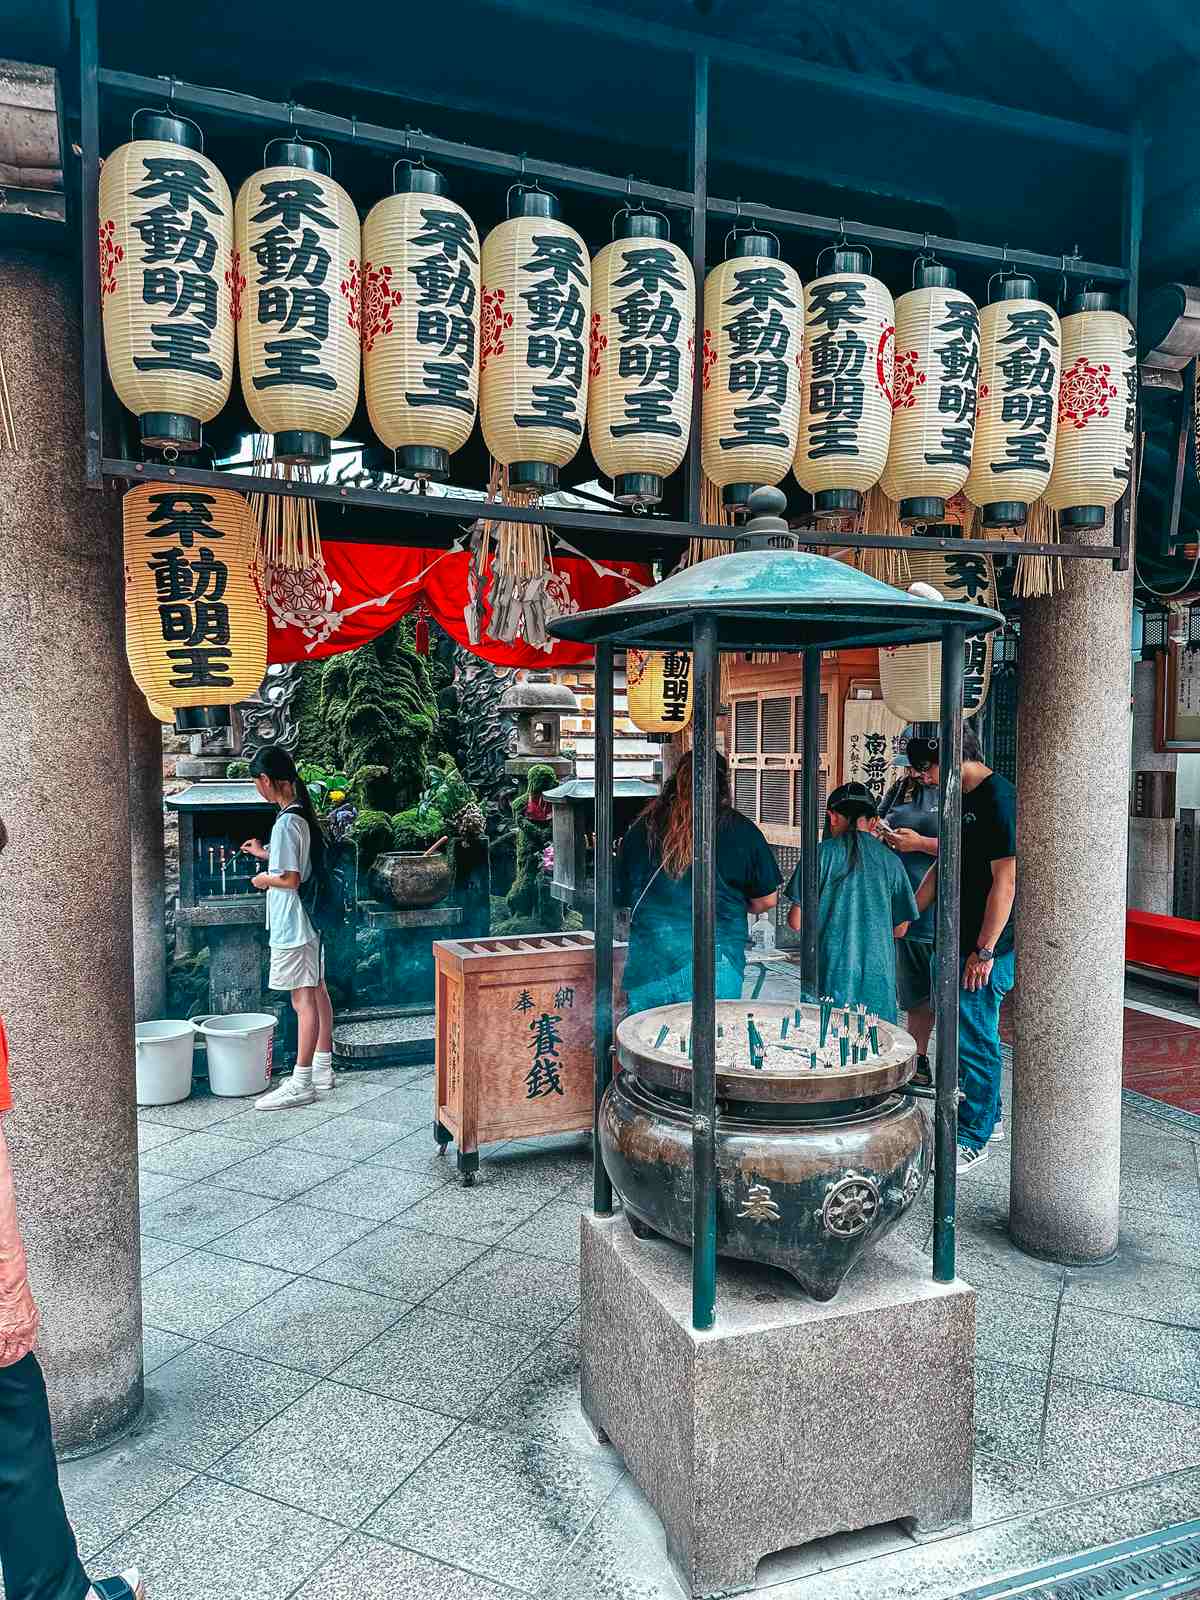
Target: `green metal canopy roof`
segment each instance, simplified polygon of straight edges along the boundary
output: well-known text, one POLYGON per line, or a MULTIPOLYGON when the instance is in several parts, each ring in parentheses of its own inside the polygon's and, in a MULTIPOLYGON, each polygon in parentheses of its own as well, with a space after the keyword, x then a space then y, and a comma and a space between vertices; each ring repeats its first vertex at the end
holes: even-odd
POLYGON ((549 627, 554 636, 581 642, 641 643, 655 647, 691 649, 693 621, 702 613, 717 618, 719 648, 728 651, 826 649, 938 642, 948 627, 961 625, 969 636, 985 633, 1004 625, 1001 613, 974 605, 912 596, 841 562, 800 550, 752 549, 710 559, 694 565, 616 605, 560 618, 549 627))

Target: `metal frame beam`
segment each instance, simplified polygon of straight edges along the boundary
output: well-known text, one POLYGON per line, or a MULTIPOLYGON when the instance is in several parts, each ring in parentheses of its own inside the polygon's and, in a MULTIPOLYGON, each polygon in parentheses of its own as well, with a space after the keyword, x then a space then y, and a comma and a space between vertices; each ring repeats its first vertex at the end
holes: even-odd
MULTIPOLYGON (((620 558, 612 547, 612 558, 650 560, 691 538, 730 539, 730 527, 561 507, 517 507, 461 496, 434 496, 350 487, 333 483, 304 483, 232 471, 219 471, 106 457, 98 464, 104 476, 136 482, 150 481, 232 489, 238 492, 295 496, 345 508, 353 506, 463 524, 482 518, 539 525, 567 534, 606 535, 622 541, 620 558)), ((921 535, 905 536, 842 533, 806 528, 799 533, 803 544, 821 548, 893 548, 940 551, 961 549, 961 539, 921 535)), ((974 539, 969 542, 972 553, 1000 556, 1042 555, 1066 558, 1116 558, 1118 546, 1058 545, 999 539, 974 539)), ((415 547, 439 542, 399 528, 392 542, 398 547, 415 547)), ((350 538, 354 535, 323 531, 321 537, 350 538)))
POLYGON ((1127 268, 970 241, 957 240, 943 236, 867 224, 737 200, 709 198, 708 214, 764 223, 791 232, 837 238, 843 231, 853 240, 919 252, 926 249, 951 259, 1020 266, 1104 282, 1125 283, 1130 278, 1127 268))
POLYGON ((690 210, 694 199, 691 192, 597 171, 438 138, 414 128, 395 129, 292 104, 271 101, 237 92, 104 69, 99 74, 100 87, 129 101, 169 99, 175 107, 262 125, 265 129, 285 132, 292 127, 361 147, 391 153, 396 159, 411 154, 431 157, 444 164, 487 172, 516 180, 537 178, 561 186, 625 199, 630 197, 681 210, 690 210))
MULTIPOLYGON (((373 530, 368 541, 406 547, 449 544, 444 533, 430 537, 428 518, 473 521, 481 515, 500 521, 536 523, 586 541, 600 536, 612 541, 602 553, 613 559, 671 559, 683 539, 729 537, 729 529, 701 523, 700 492, 703 483, 699 431, 702 361, 695 361, 694 430, 688 465, 687 521, 558 508, 523 508, 325 484, 297 484, 245 474, 133 461, 123 440, 117 455, 105 454, 103 435, 104 398, 97 256, 100 91, 134 102, 168 100, 176 107, 278 130, 297 125, 336 140, 398 154, 417 153, 445 163, 519 179, 522 175, 587 192, 638 200, 689 213, 692 263, 701 296, 705 274, 708 218, 750 214, 782 229, 817 235, 840 232, 843 219, 710 198, 707 192, 710 56, 713 40, 634 22, 630 28, 648 41, 692 56, 693 88, 690 127, 690 189, 679 189, 440 139, 413 129, 398 130, 235 92, 100 68, 95 0, 79 0, 79 44, 83 160, 84 368, 87 482, 98 486, 106 478, 174 482, 300 497, 422 519, 415 528, 398 527, 390 540, 373 530)), ((1009 262, 1127 285, 1128 303, 1136 306, 1136 270, 1141 208, 1141 134, 1120 135, 901 85, 886 85, 737 47, 733 52, 722 42, 720 62, 747 66, 788 81, 803 81, 951 115, 1124 156, 1127 163, 1125 265, 1118 267, 1007 250, 1009 262)), ((979 554, 1129 561, 1129 516, 1119 518, 1120 542, 1112 545, 1036 544, 998 539, 972 541, 979 554)), ((845 229, 863 240, 902 249, 932 247, 951 258, 999 262, 1002 252, 990 245, 850 222, 845 229)), ((958 541, 926 536, 833 533, 804 529, 804 543, 816 549, 951 549, 958 541)), ((609 31, 612 17, 584 6, 558 20, 609 31)), ((497 0, 518 9, 537 10, 533 0, 497 0)))

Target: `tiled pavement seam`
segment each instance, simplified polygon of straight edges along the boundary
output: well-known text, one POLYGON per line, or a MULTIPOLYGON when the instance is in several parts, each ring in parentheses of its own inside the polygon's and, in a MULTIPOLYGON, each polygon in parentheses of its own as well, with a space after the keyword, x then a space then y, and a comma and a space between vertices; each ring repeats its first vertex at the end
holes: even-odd
MULTIPOLYGON (((459 1277, 477 1267, 480 1262, 504 1249, 504 1242, 514 1234, 529 1226, 547 1207, 562 1203, 568 1191, 575 1187, 583 1173, 587 1162, 580 1162, 577 1171, 567 1173, 547 1191, 543 1191, 543 1197, 534 1211, 523 1216, 502 1234, 497 1236, 491 1246, 481 1249, 479 1256, 462 1267, 460 1271, 452 1275, 445 1284, 440 1285, 418 1300, 413 1300, 406 1303, 394 1302, 404 1307, 400 1312, 400 1321, 417 1307, 422 1305, 434 1295, 440 1292, 459 1277)), ((221 1476, 221 1462, 234 1451, 241 1448, 272 1422, 301 1400, 322 1382, 331 1382, 350 1388, 356 1387, 336 1377, 340 1366, 348 1365, 361 1351, 351 1351, 333 1372, 324 1377, 313 1377, 312 1382, 306 1386, 302 1393, 295 1396, 284 1409, 265 1421, 257 1428, 248 1434, 221 1457, 196 1476, 219 1482, 229 1481, 221 1476)), ((531 1361, 546 1344, 560 1336, 561 1330, 571 1322, 576 1312, 570 1311, 565 1317, 537 1330, 537 1337, 513 1366, 498 1374, 496 1383, 477 1397, 476 1410, 481 1410, 492 1396, 510 1380, 514 1372, 527 1362, 531 1361)), ((257 1306, 261 1307, 298 1280, 305 1279, 323 1284, 326 1280, 313 1278, 309 1273, 290 1274, 282 1281, 277 1283, 265 1294, 254 1301, 253 1305, 241 1305, 227 1320, 201 1337, 196 1339, 187 1347, 191 1349, 198 1345, 214 1349, 221 1349, 217 1341, 222 1330, 257 1306)), ((376 1223, 370 1231, 375 1232, 392 1227, 398 1224, 402 1226, 405 1214, 427 1196, 416 1198, 392 1216, 376 1223)), ((242 1226, 240 1219, 223 1233, 206 1240, 198 1249, 198 1253, 218 1250, 221 1240, 242 1226)), ((182 1193, 186 1189, 202 1185, 207 1189, 221 1189, 220 1179, 222 1171, 216 1171, 198 1180, 196 1184, 186 1185, 174 1193, 182 1193)), ((149 1516, 162 1507, 172 1496, 168 1495, 166 1498, 147 1510, 135 1521, 128 1525, 121 1537, 125 1537, 149 1516)), ((454 1426, 451 1432, 435 1449, 440 1449, 452 1439, 463 1427, 468 1425, 468 1419, 456 1417, 446 1419, 453 1421, 454 1426)), ((551 1252, 543 1257, 536 1256, 537 1245, 535 1241, 534 1249, 525 1253, 537 1259, 543 1259, 559 1265, 563 1264, 558 1256, 551 1252)), ((288 1205, 288 1201, 281 1201, 262 1214, 264 1217, 282 1212, 288 1205)), ((387 1498, 391 1498, 399 1492, 411 1473, 397 1483, 392 1485, 387 1498)), ((267 1365, 284 1365, 284 1363, 276 1363, 256 1352, 253 1359, 262 1361, 267 1365)), ((260 1489, 256 1486, 245 1491, 269 1500, 273 1497, 268 1494, 264 1496, 260 1489)), ((365 1157, 360 1161, 352 1163, 352 1166, 369 1166, 374 1157, 365 1157)), ((156 1275, 156 1271, 165 1271, 170 1262, 157 1269, 153 1269, 147 1275, 148 1280, 156 1275)), ((374 1514, 374 1510, 368 1510, 354 1527, 358 1526, 374 1514)), ((505 1587, 500 1580, 487 1573, 482 1573, 489 1581, 505 1587)), ((593 1519, 589 1517, 579 1532, 580 1536, 590 1526, 593 1519)), ((373 1533, 372 1537, 376 1538, 385 1543, 389 1542, 384 1534, 373 1533)), ((305 1193, 291 1197, 293 1202, 306 1200, 305 1193)), ((434 1407, 421 1407, 437 1415, 444 1415, 434 1407)), ((417 1471, 428 1456, 414 1465, 411 1471, 417 1471)), ((392 1149, 395 1144, 403 1143, 408 1134, 387 1148, 392 1149)), ((621 1475, 618 1473, 611 1492, 614 1492, 621 1475)), ((347 1524, 340 1522, 331 1524, 340 1528, 346 1528, 347 1524)), ((560 1441, 560 1447, 570 1449, 569 1444, 565 1441, 560 1441)), ((475 1426, 487 1426, 486 1422, 476 1422, 475 1426)), ((375 1153, 376 1156, 386 1154, 385 1149, 375 1153)), ((371 1237, 368 1232, 358 1243, 371 1237)), ((335 1111, 330 1114, 335 1117, 340 1114, 335 1111)), ((367 1347, 375 1341, 372 1339, 367 1342, 367 1347)), ((468 1568, 456 1568, 465 1571, 473 1570, 468 1568)), ((280 1501, 281 1504, 291 1504, 286 1501, 280 1501)), ((327 1556, 322 1558, 322 1562, 330 1558, 327 1556)), ((250 1144, 249 1149, 253 1151, 254 1146, 250 1144)), ((425 1559, 437 1560, 433 1556, 425 1559)), ((488 1154, 496 1154, 494 1149, 488 1154)), ((442 1565, 452 1565, 443 1561, 442 1565)), ((169 1366, 169 1361, 162 1366, 169 1366)), ((599 1513, 599 1506, 595 1514, 599 1513)), ((319 1177, 315 1182, 320 1182, 319 1177)), ((603 1503, 607 1503, 607 1497, 603 1503)))
MULTIPOLYGON (((451 1282, 477 1266, 478 1262, 495 1253, 498 1249, 502 1250, 505 1246, 505 1241, 511 1239, 513 1235, 528 1227, 531 1221, 536 1219, 549 1206, 561 1203, 567 1196, 567 1191, 576 1187, 579 1177, 568 1176, 565 1180, 556 1185, 553 1190, 546 1194, 536 1211, 530 1215, 523 1218, 505 1233, 496 1237, 492 1244, 482 1250, 480 1256, 465 1266, 447 1282, 451 1282)), ((568 1549, 563 1553, 562 1557, 554 1569, 555 1573, 563 1570, 569 1562, 571 1556, 571 1552, 578 1548, 580 1541, 585 1538, 588 1530, 594 1522, 596 1517, 600 1515, 603 1505, 607 1504, 611 1497, 617 1493, 622 1480, 618 1478, 610 1491, 609 1495, 601 1505, 596 1508, 592 1515, 577 1532, 568 1549)), ((522 1366, 533 1359, 538 1350, 544 1349, 546 1345, 558 1335, 560 1330, 572 1320, 573 1312, 563 1320, 545 1329, 538 1341, 529 1351, 520 1364, 522 1366)), ((415 1200, 392 1217, 376 1225, 371 1232, 376 1232, 383 1228, 388 1228, 399 1222, 402 1226, 405 1214, 414 1206, 420 1204, 421 1200, 415 1200)), ((1058 1318, 1061 1314, 1065 1287, 1065 1280, 1060 1284, 1056 1307, 1055 1333, 1057 1337, 1058 1318)), ((220 1461, 201 1475, 222 1482, 227 1481, 220 1478, 219 1473, 220 1461)), ((197 1180, 209 1187, 219 1187, 219 1171, 208 1178, 197 1180)), ((1046 1412, 1046 1395, 1050 1389, 1047 1381, 1046 1392, 1043 1397, 1043 1406, 1041 1420, 1041 1436, 1044 1440, 1046 1412)), ((328 1379, 315 1378, 312 1384, 307 1387, 304 1392, 307 1393, 321 1381, 342 1382, 336 1377, 337 1368, 328 1379)), ((422 1305, 434 1294, 438 1293, 446 1285, 442 1285, 437 1289, 431 1291, 420 1300, 410 1302, 411 1306, 422 1305)), ((271 1298, 283 1288, 287 1287, 287 1284, 279 1284, 257 1303, 261 1304, 271 1298)), ((219 1238, 205 1242, 205 1246, 199 1247, 203 1250, 211 1250, 213 1246, 219 1243, 219 1238)), ((351 1165, 369 1165, 372 1160, 376 1160, 377 1156, 372 1157, 365 1157, 360 1161, 351 1165)), ((497 1387, 489 1391, 489 1395, 494 1395, 499 1387, 503 1387, 508 1380, 508 1377, 502 1377, 497 1387)), ((288 1283, 296 1281, 296 1277, 303 1278, 311 1276, 307 1272, 289 1276, 288 1283)), ((240 1308, 228 1321, 232 1321, 245 1314, 245 1308, 240 1308)), ((197 1342, 204 1343, 220 1330, 216 1329, 197 1342)), ((1085 1498, 1097 1498, 1112 1491, 1097 1491, 1092 1495, 1085 1498)), ((489 1581, 503 1587, 502 1581, 488 1574, 489 1581)), ((458 1424, 454 1432, 459 1431, 466 1423, 466 1419, 458 1419, 458 1424)), ((375 1534, 371 1536, 387 1543, 386 1535, 375 1534)), ((477 1410, 482 1409, 487 1403, 486 1397, 478 1403, 477 1410)), ((287 1203, 286 1201, 273 1208, 271 1212, 281 1210, 287 1203)), ((260 1497, 270 1499, 269 1495, 263 1497, 258 1489, 247 1491, 261 1496, 260 1497)), ((397 1144, 403 1143, 410 1136, 406 1135, 394 1142, 397 1144)), ((580 1162, 580 1174, 582 1174, 586 1166, 586 1162, 580 1162)), ((294 1198, 303 1202, 306 1197, 302 1194, 294 1198)), ((565 1440, 561 1442, 564 1448, 570 1448, 569 1443, 565 1440)), ((1162 1475, 1166 1478, 1180 1475, 1177 1473, 1162 1475)), ((486 1422, 475 1422, 476 1426, 487 1426, 486 1422)), ((457 1568, 453 1570, 469 1571, 474 1570, 469 1568, 457 1568)), ((452 1433, 443 1444, 447 1443, 455 1434, 452 1433)), ((411 1086, 416 1087, 418 1083, 410 1080, 411 1086)), ((346 1357, 347 1361, 354 1359, 353 1355, 346 1357)), ((398 1493, 398 1488, 393 1488, 392 1494, 398 1493)), ((552 1260, 557 1259, 552 1255, 546 1258, 552 1260)), ((331 1558, 327 1556, 322 1558, 322 1562, 331 1558)), ((378 1155, 386 1154, 386 1151, 379 1151, 378 1155)), ((424 1559, 438 1560, 434 1557, 427 1557, 424 1559)), ((1144 1482, 1157 1481, 1159 1480, 1139 1480, 1144 1482)), ((229 1231, 236 1231, 238 1224, 229 1231)), ((339 1523, 335 1526, 342 1527, 346 1525, 339 1523)), ((369 1239, 371 1234, 367 1234, 363 1237, 369 1239)), ((392 1145, 387 1148, 392 1150, 396 1145, 392 1145)), ((228 1323, 222 1323, 221 1328, 225 1327, 228 1323)), ((419 1470, 419 1465, 412 1470, 419 1470)), ((334 1117, 340 1113, 333 1112, 334 1117)), ((409 1314, 405 1311, 401 1316, 409 1314)), ((401 1545, 396 1548, 406 1548, 401 1545)), ((450 1563, 442 1563, 446 1565, 453 1565, 450 1563)), ((138 1524, 134 1523, 129 1526, 135 1526, 138 1524)), ((254 1437, 253 1433, 247 1437, 254 1437)), ((139 1522, 145 1518, 138 1518, 139 1522)), ((351 1111, 356 1108, 347 1108, 351 1111)), ((290 1403, 295 1404, 295 1399, 290 1403)), ((262 1359, 256 1355, 256 1359, 262 1359)), ((1049 1371, 1046 1377, 1049 1378, 1049 1371)), ((263 1426, 268 1425, 264 1422, 263 1426)), ((1180 1469, 1185 1471, 1189 1469, 1180 1469)))

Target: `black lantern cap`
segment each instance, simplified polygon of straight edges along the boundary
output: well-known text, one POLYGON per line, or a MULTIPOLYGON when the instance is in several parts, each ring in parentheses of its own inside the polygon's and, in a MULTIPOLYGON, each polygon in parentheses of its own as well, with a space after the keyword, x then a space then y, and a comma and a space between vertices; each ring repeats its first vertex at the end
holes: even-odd
POLYGON ((527 187, 519 185, 509 191, 507 211, 509 220, 519 217, 539 217, 558 220, 562 211, 557 196, 539 187, 527 187))
POLYGON ((914 267, 913 282, 913 289, 937 287, 950 289, 956 287, 956 274, 954 269, 938 261, 927 258, 918 261, 914 267))
POLYGON ((726 255, 727 259, 750 257, 778 258, 780 254, 779 241, 774 234, 756 231, 736 232, 727 249, 726 255))
MULTIPOLYGON (((985 634, 1004 624, 1001 612, 960 602, 933 601, 906 593, 828 557, 790 549, 748 549, 698 563, 616 605, 557 619, 549 627, 554 636, 580 642, 634 643, 647 648, 691 649, 693 624, 699 614, 709 614, 716 620, 718 648, 729 651, 824 649, 939 642, 948 627, 961 626, 969 636, 985 634)), ((750 499, 755 519, 744 531, 753 537, 759 517, 766 536, 778 529, 787 498, 776 488, 759 488, 750 499)))
POLYGON ((1026 274, 1013 273, 999 276, 989 288, 989 303, 1022 299, 1038 299, 1038 285, 1034 278, 1026 274))
POLYGON ((1115 298, 1111 292, 1087 287, 1071 295, 1067 301, 1064 310, 1064 315, 1095 311, 1115 310, 1115 298))
POLYGON ((398 195, 417 192, 446 197, 449 192, 447 181, 442 173, 419 162, 400 160, 393 167, 393 193, 398 195))
POLYGON ((637 210, 626 208, 615 216, 613 227, 613 240, 637 238, 669 239, 669 226, 666 218, 658 213, 643 209, 637 210))
POLYGON ((313 171, 326 176, 331 176, 331 158, 329 152, 322 146, 310 143, 296 136, 273 140, 268 143, 265 152, 265 165, 270 166, 288 166, 313 171))
POLYGON ((203 137, 200 129, 195 123, 171 113, 142 109, 134 114, 131 125, 134 140, 155 140, 177 144, 203 153, 203 137))

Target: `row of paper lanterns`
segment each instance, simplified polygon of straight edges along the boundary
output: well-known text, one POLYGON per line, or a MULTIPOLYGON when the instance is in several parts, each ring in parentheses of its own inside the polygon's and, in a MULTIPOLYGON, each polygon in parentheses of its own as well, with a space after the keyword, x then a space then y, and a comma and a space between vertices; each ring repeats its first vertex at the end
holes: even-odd
MULTIPOLYGON (((690 653, 680 651, 645 651, 630 646, 626 659, 627 710, 634 725, 644 732, 660 735, 679 733, 690 724, 694 703, 690 653)), ((889 710, 905 723, 936 722, 940 714, 941 645, 937 643, 880 648, 879 659, 881 694, 889 710)), ((911 576, 936 588, 946 599, 994 608, 997 602, 994 568, 991 557, 973 550, 970 541, 961 541, 956 549, 946 553, 918 550, 910 552, 911 576)), ((989 693, 992 669, 993 636, 989 634, 967 641, 964 650, 963 712, 968 718, 981 710, 989 693)))
POLYGON ((701 348, 697 349, 692 265, 657 213, 625 210, 614 222, 615 239, 590 261, 583 238, 560 219, 557 198, 536 186, 511 189, 507 217, 483 241, 436 171, 398 161, 390 194, 360 224, 352 198, 332 178, 327 150, 294 136, 268 145, 267 166, 244 182, 235 201, 191 122, 140 111, 130 141, 105 161, 100 184, 102 310, 109 371, 120 400, 139 416, 144 444, 190 451, 229 399, 236 334, 243 399, 256 426, 273 436, 276 459, 319 463, 353 420, 362 380, 371 424, 405 476, 445 480, 480 411, 484 441, 514 486, 550 491, 585 439, 620 502, 654 503, 688 449, 694 360, 703 361, 702 466, 729 505, 743 507, 752 488, 794 474, 824 518, 854 514, 876 483, 899 505, 902 523, 936 522, 959 490, 981 509, 984 526, 1023 526, 1028 506, 1041 497, 1071 526, 1098 526, 1129 482, 1135 422, 1136 348, 1131 325, 1098 290, 1078 294, 1061 320, 1025 274, 998 274, 982 311, 956 287, 952 270, 926 257, 916 264, 913 289, 894 300, 863 250, 842 243, 823 252, 806 287, 768 232, 736 230, 705 283, 701 348))

